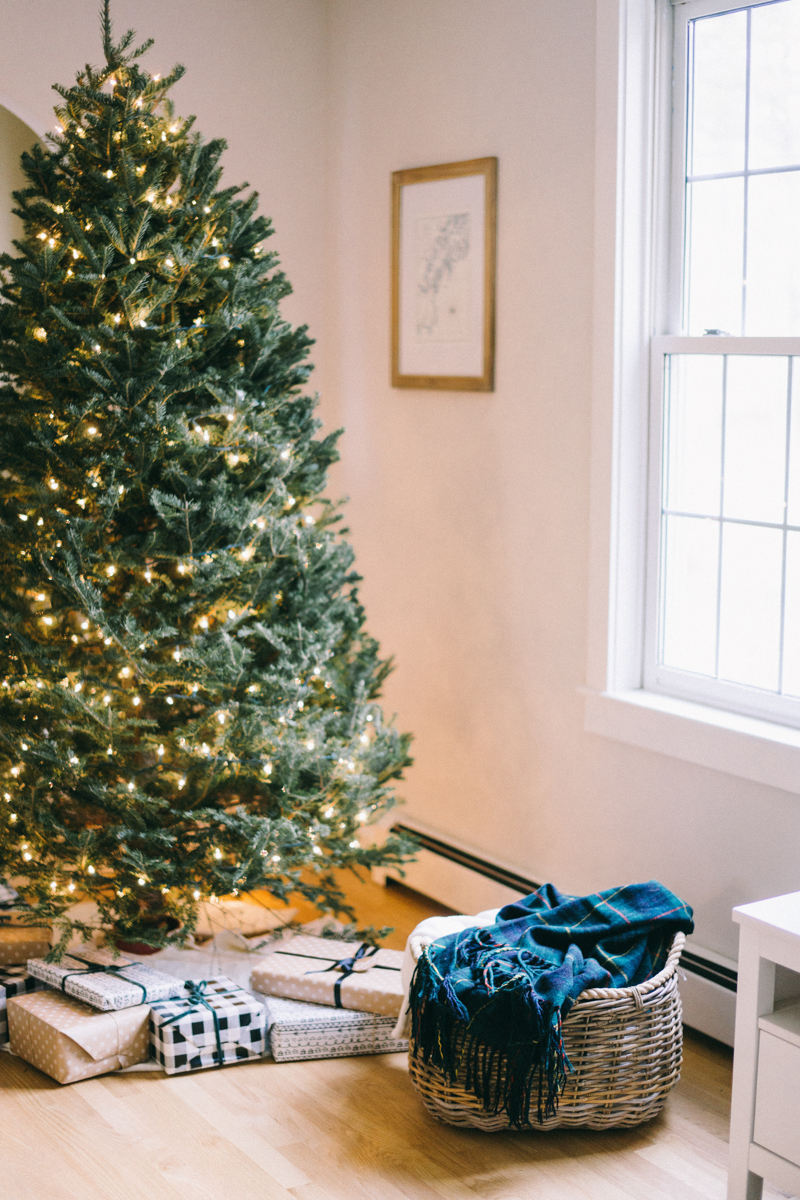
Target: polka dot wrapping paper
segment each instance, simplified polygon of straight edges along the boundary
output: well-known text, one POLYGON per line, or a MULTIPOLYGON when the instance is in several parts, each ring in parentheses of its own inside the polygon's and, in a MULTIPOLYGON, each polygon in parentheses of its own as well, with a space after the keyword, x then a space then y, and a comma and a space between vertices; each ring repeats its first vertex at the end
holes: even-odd
POLYGON ((115 1012, 103 1013, 79 1001, 48 989, 8 1000, 8 1019, 11 1051, 64 1085, 147 1061, 149 1055, 149 1005, 140 1005, 115 1012))
POLYGON ((217 1067, 263 1057, 266 1045, 265 1014, 262 1004, 226 976, 188 983, 178 997, 151 1005, 150 1034, 152 1055, 168 1074, 185 1073, 210 1067, 217 1067))
POLYGON ((405 1052, 408 1048, 408 1040, 391 1037, 396 1021, 391 1017, 274 997, 265 997, 268 1031, 268 1051, 277 1062, 283 1062, 360 1055, 405 1052))
POLYGON ((117 1010, 179 995, 181 990, 181 981, 147 965, 135 962, 120 955, 115 956, 109 951, 86 946, 64 957, 57 963, 48 963, 39 958, 28 960, 28 971, 51 986, 104 1011, 117 1010))
POLYGON ((0 1046, 8 1042, 7 1002, 12 997, 44 989, 45 985, 30 974, 25 966, 19 966, 0 967, 0 1046))
POLYGON ((0 910, 0 967, 25 964, 29 958, 37 958, 49 953, 52 936, 52 927, 30 925, 31 913, 23 909, 17 911, 0 910))
POLYGON ((402 952, 383 948, 377 950, 359 943, 302 935, 298 935, 282 943, 254 968, 251 977, 251 988, 261 993, 389 1017, 396 1021, 404 999, 404 992, 401 981, 402 952))

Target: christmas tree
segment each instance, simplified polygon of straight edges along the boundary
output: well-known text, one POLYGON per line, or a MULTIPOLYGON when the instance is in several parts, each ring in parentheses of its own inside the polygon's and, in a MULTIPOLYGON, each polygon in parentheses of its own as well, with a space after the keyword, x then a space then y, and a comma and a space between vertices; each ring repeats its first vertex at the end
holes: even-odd
POLYGON ((13 878, 38 917, 57 920, 62 947, 73 930, 89 931, 67 911, 79 896, 97 902, 100 926, 154 946, 187 936, 201 900, 263 889, 281 901, 298 892, 323 911, 349 913, 334 871, 402 862, 412 847, 398 837, 362 849, 357 830, 390 809, 410 741, 384 720, 376 698, 390 666, 367 633, 340 513, 322 494, 338 434, 316 439, 315 399, 300 391, 309 374, 307 330, 284 323, 277 308, 290 286, 261 244, 272 232, 253 195, 220 184, 223 140, 205 141, 175 114, 167 93, 184 72, 149 76, 137 62, 151 43, 133 49, 133 31, 114 42, 107 0, 101 15, 105 66, 85 69, 71 88, 57 87, 59 131, 22 158, 29 186, 13 194, 25 229, 14 256, 1 257, 0 364, 0 877, 13 878))

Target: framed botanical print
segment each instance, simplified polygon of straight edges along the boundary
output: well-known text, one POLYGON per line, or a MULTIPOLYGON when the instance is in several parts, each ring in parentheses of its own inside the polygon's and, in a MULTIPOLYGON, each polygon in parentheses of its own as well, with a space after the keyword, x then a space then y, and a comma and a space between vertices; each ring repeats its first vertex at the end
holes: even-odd
POLYGON ((392 386, 407 388, 474 391, 492 391, 494 387, 496 223, 497 204, 497 157, 398 171, 393 173, 392 240, 392 386))

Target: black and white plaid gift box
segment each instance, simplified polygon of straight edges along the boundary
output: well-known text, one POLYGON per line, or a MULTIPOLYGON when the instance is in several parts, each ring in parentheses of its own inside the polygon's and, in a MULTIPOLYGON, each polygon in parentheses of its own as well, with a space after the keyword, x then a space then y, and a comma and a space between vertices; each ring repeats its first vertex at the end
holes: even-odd
POLYGON ((265 1013, 262 1005, 229 978, 223 976, 197 982, 187 981, 181 994, 178 998, 152 1003, 150 1024, 151 1054, 169 1074, 183 1073, 262 1057, 265 1051, 265 1013))
POLYGON ((12 997, 44 989, 46 985, 28 973, 27 968, 23 965, 0 967, 0 1046, 9 1040, 7 1018, 7 1001, 12 997))
POLYGON ((264 998, 268 1029, 268 1048, 276 1062, 282 1062, 408 1051, 408 1040, 392 1037, 396 1018, 351 1010, 269 996, 264 998))

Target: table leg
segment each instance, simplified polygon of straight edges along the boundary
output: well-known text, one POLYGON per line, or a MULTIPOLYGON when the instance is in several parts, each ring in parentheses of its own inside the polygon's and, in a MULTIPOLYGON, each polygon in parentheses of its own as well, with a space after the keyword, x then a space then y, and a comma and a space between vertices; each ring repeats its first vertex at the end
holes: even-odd
POLYGON ((728 1200, 761 1200, 763 1179, 749 1170, 749 1151, 752 1138, 755 1106, 759 1038, 758 1019, 774 1009, 775 964, 760 957, 758 932, 743 925, 740 929, 731 1119, 730 1130, 728 1200))

